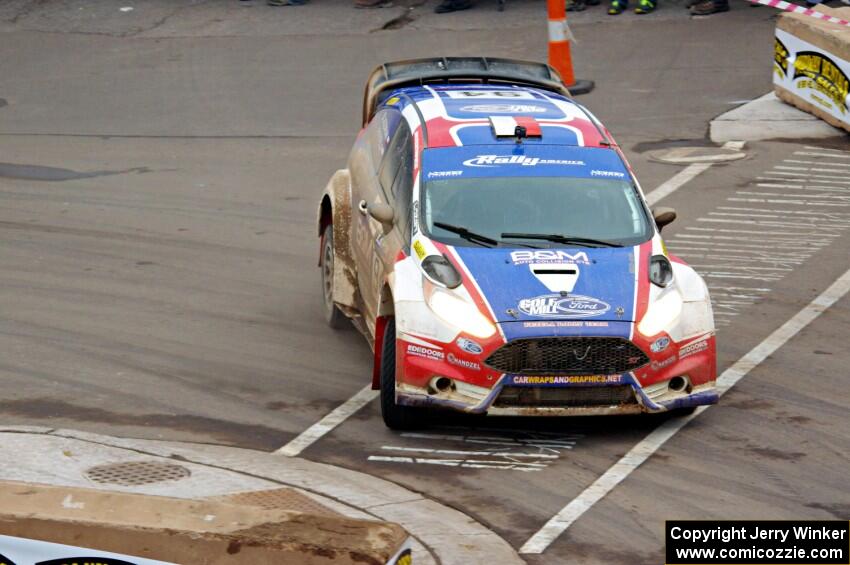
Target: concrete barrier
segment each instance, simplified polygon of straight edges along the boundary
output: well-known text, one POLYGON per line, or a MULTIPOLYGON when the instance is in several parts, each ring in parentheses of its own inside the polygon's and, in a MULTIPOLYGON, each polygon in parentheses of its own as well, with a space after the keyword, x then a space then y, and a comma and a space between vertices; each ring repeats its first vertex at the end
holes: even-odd
MULTIPOLYGON (((169 563, 192 564, 249 563, 254 565, 289 564, 321 565, 336 564, 378 565, 409 563, 407 532, 395 524, 237 505, 208 500, 191 500, 24 483, 0 482, 0 536, 11 536, 118 554, 127 562, 133 563, 133 557, 169 563)), ((24 565, 27 561, 16 561, 13 551, 23 552, 32 544, 16 543, 0 537, 0 553, 9 561, 24 565)), ((63 555, 63 559, 86 557, 86 551, 76 555, 63 555)))

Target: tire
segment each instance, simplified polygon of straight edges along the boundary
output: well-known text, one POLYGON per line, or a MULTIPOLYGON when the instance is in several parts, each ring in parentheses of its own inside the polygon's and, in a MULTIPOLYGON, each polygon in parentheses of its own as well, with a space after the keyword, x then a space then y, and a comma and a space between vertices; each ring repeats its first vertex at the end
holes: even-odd
POLYGON ((382 346, 380 372, 380 390, 381 412, 384 423, 389 428, 395 430, 407 430, 414 429, 421 424, 421 411, 416 408, 396 404, 395 396, 396 388, 396 335, 394 319, 390 318, 385 329, 382 346))
POLYGON ((334 303, 333 296, 333 274, 335 258, 333 238, 333 227, 330 223, 325 229, 323 239, 323 247, 321 251, 321 280, 323 300, 323 312, 326 323, 333 329, 344 329, 347 325, 347 320, 345 316, 334 303))

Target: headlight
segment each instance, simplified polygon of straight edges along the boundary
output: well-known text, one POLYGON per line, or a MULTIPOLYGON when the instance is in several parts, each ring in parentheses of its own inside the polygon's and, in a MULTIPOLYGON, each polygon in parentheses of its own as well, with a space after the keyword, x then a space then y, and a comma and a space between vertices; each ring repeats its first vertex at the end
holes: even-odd
POLYGON ((682 309, 682 300, 678 292, 674 290, 668 292, 651 304, 646 314, 638 325, 638 330, 645 336, 650 337, 656 335, 674 323, 681 313, 682 309))
POLYGON ((673 280, 673 272, 671 262, 663 255, 655 255, 650 258, 649 277, 651 282, 661 287, 665 287, 673 280))
POLYGON ((426 276, 430 281, 449 288, 456 288, 461 284, 462 280, 460 275, 451 263, 444 256, 438 255, 430 255, 422 261, 421 266, 426 276))
POLYGON ((428 305, 437 316, 448 324, 478 338, 488 338, 496 332, 496 328, 478 309, 475 305, 470 303, 454 294, 433 285, 425 285, 428 305))

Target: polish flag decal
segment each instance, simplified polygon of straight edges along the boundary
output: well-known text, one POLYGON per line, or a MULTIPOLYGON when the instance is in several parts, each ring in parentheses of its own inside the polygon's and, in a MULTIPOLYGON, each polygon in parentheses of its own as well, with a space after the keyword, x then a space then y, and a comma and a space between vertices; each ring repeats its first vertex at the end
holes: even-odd
POLYGON ((492 116, 489 118, 494 134, 498 137, 515 137, 517 125, 525 128, 527 137, 542 137, 542 133, 540 125, 533 117, 525 116, 492 116))

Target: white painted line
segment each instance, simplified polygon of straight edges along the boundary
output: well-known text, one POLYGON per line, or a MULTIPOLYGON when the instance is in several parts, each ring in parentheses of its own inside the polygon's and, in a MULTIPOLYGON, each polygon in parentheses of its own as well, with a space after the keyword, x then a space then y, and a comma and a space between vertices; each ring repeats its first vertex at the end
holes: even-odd
POLYGON ((826 165, 833 166, 850 167, 850 163, 827 162, 821 161, 798 160, 792 159, 786 159, 782 162, 803 164, 807 164, 826 165))
POLYGON ((654 206, 657 202, 671 194, 688 182, 712 166, 712 163, 696 163, 687 166, 687 167, 646 195, 646 201, 649 206, 654 206))
POLYGON ((810 156, 826 157, 835 158, 846 158, 850 159, 850 155, 845 155, 834 153, 825 153, 821 151, 798 151, 794 152, 795 155, 810 156))
POLYGON ((815 146, 804 146, 804 149, 819 151, 825 151, 842 154, 846 154, 850 155, 850 152, 843 150, 836 149, 832 148, 826 148, 815 146))
MULTIPOLYGON (((652 206, 662 199, 668 196, 677 190, 682 186, 712 166, 713 162, 700 162, 691 164, 668 180, 657 187, 646 195, 646 201, 649 206, 652 206)), ((724 149, 740 151, 745 145, 745 141, 728 141, 723 146, 724 149)))
MULTIPOLYGON (((693 415, 666 421, 635 446, 593 483, 552 518, 521 547, 520 554, 540 554, 575 521, 604 497, 650 457, 681 429, 710 407, 702 405, 693 415)), ((729 368, 725 370, 717 380, 718 392, 722 395, 756 367, 846 294, 850 289, 850 269, 820 295, 729 368)))
POLYGON ((408 452, 438 454, 436 455, 488 456, 510 458, 527 458, 558 459, 558 455, 553 455, 537 453, 505 452, 489 451, 454 450, 422 448, 416 448, 397 446, 385 446, 381 446, 381 450, 408 452))
POLYGON ((369 461, 404 463, 426 464, 457 467, 482 468, 509 470, 538 471, 546 468, 549 464, 531 463, 490 461, 482 460, 450 459, 443 459, 384 456, 377 456, 373 455, 368 457, 369 461))
POLYGON ((370 383, 345 402, 303 432, 284 446, 273 453, 289 456, 297 456, 305 449, 317 441, 378 396, 379 391, 372 390, 370 383))

